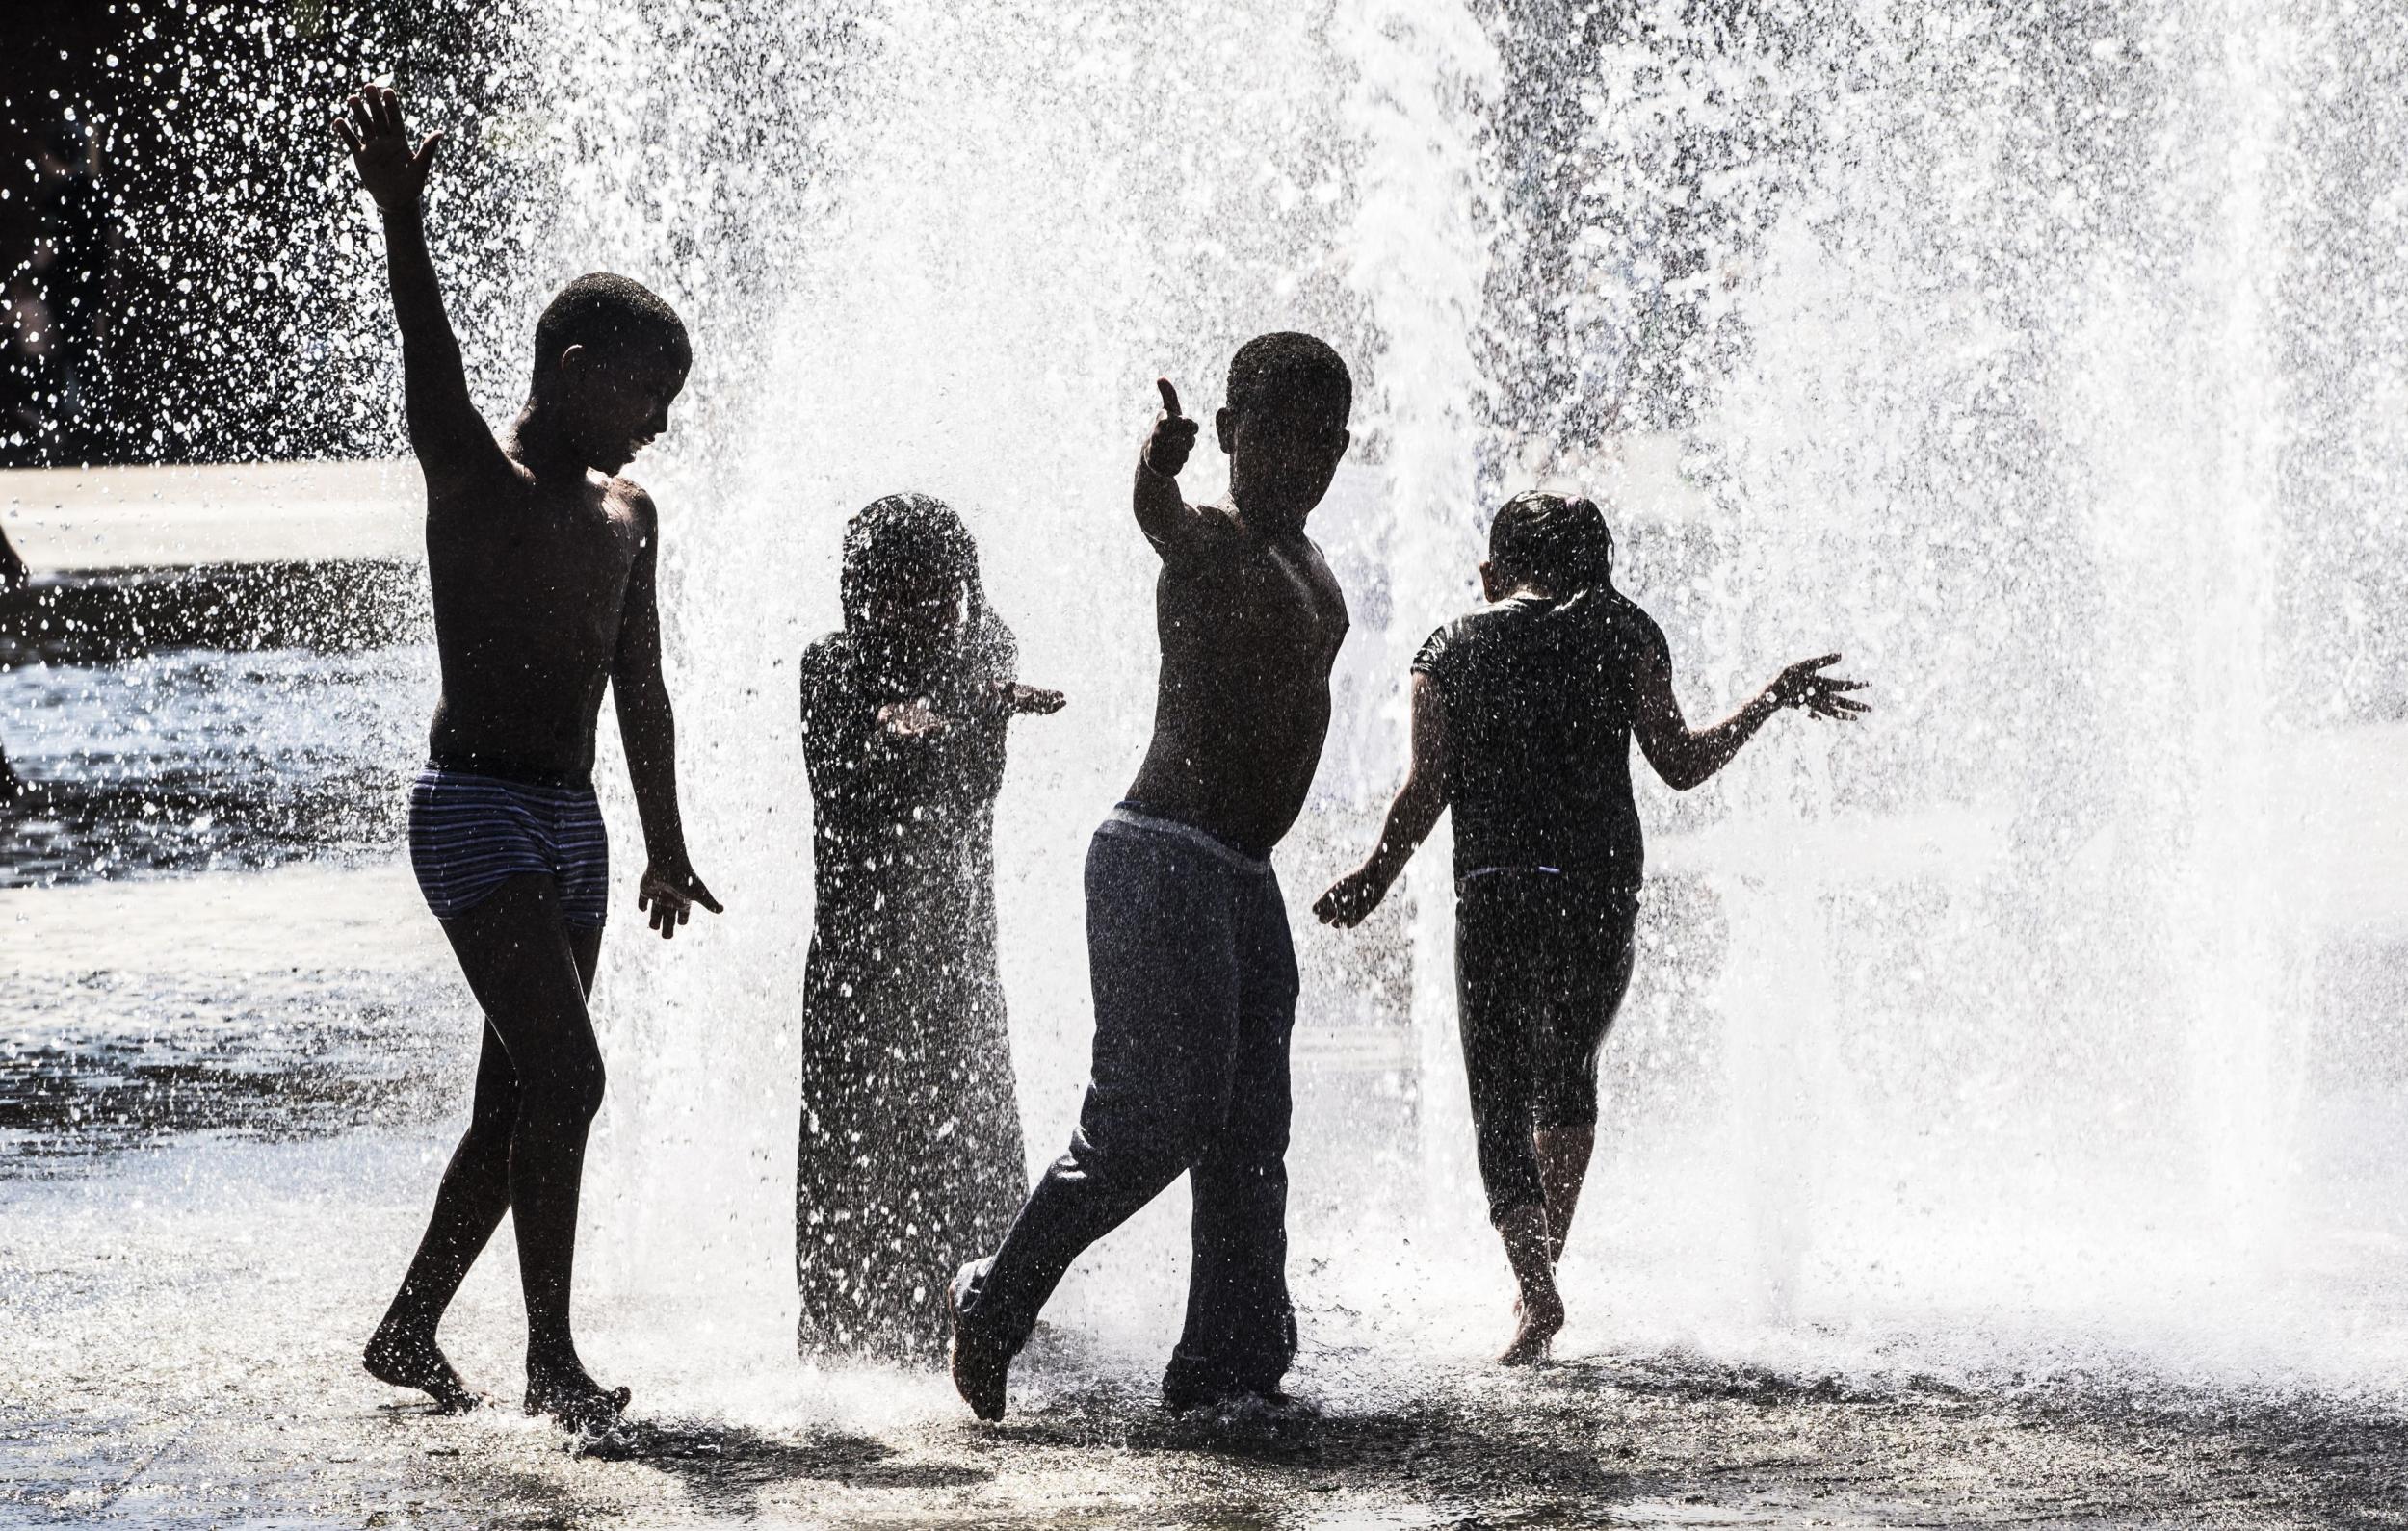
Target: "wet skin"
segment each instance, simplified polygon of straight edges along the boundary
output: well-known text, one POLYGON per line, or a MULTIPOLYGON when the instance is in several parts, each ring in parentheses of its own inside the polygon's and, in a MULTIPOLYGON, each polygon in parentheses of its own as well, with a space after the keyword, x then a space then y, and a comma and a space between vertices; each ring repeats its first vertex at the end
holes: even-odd
MULTIPOLYGON (((692 904, 720 908, 689 866, 677 806, 673 721, 662 675, 655 579, 659 519, 648 495, 616 474, 663 429, 689 364, 683 347, 606 354, 580 345, 538 359, 534 390, 514 424, 498 441, 474 407, 424 235, 422 197, 439 140, 412 145, 393 91, 368 88, 335 123, 382 216, 404 357, 408 435, 427 480, 429 563, 443 685, 430 749, 440 766, 522 778, 586 780, 593 764, 595 721, 606 684, 615 696, 648 856, 638 901, 665 939, 686 922, 692 904)), ((577 1212, 588 1127, 601 1101, 605 1074, 587 1009, 600 933, 568 925, 549 876, 518 875, 444 928, 487 1022, 472 1122, 444 1175, 426 1234, 363 1362, 381 1380, 425 1390, 447 1411, 476 1402, 434 1342, 442 1313, 507 1209, 513 1216, 529 1325, 526 1407, 584 1431, 610 1427, 627 1396, 593 1382, 577 1354, 569 1321, 577 1212)))
POLYGON ((1264 854, 1294 825, 1317 769, 1331 714, 1329 675, 1350 622, 1342 591, 1303 523, 1325 493, 1348 442, 1344 402, 1336 398, 1300 400, 1217 414, 1217 437, 1231 459, 1231 505, 1190 506, 1175 485, 1199 428, 1181 414, 1176 391, 1166 379, 1159 383, 1165 407, 1141 454, 1133 499, 1137 520, 1164 560, 1157 587, 1157 621, 1162 653, 1154 734, 1149 751, 1126 796, 1147 808, 1264 854))

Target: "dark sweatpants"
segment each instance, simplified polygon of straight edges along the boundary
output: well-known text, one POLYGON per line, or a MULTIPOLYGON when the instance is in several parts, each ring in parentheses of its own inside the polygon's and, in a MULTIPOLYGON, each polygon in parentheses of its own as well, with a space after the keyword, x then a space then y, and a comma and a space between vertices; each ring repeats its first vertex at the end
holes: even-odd
POLYGON ((1123 806, 1096 831, 1085 871, 1095 1025, 1091 1080, 1068 1151, 1047 1170, 1017 1215, 996 1256, 966 1270, 959 1302, 964 1326, 1015 1352, 1073 1259, 1186 1172, 1193 1190, 1192 1251, 1186 1327, 1165 1376, 1165 1396, 1174 1403, 1273 1390, 1295 1356, 1296 1328, 1285 1279, 1286 1151, 1290 1118, 1289 1041, 1299 986, 1283 898, 1270 866, 1203 833, 1123 806))
POLYGON ((1628 885, 1527 867, 1481 871, 1458 884, 1457 968, 1460 1027, 1474 1117, 1478 1161, 1493 1220, 1544 1200, 1532 1131, 1593 1126, 1598 1117, 1597 1054, 1633 974, 1636 894, 1628 885))

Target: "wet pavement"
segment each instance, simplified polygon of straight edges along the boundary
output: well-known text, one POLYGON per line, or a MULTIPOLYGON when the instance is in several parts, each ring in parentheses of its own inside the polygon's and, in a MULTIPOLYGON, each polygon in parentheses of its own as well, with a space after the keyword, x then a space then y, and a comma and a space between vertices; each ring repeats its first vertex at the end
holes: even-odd
MULTIPOLYGON (((1294 1268, 1305 1339, 1295 1384, 1321 1414, 1302 1426, 1165 1415, 1150 1385, 1177 1318, 1178 1212, 1158 1207, 1074 1277, 1015 1376, 1015 1412, 999 1427, 972 1422, 941 1377, 876 1368, 813 1371, 795 1360, 774 1165, 712 1203, 674 1171, 644 1183, 620 1103, 606 1111, 581 1256, 581 1334, 597 1371, 637 1390, 630 1434, 589 1452, 511 1407, 519 1309, 506 1242, 474 1273, 444 1336, 465 1372, 504 1401, 468 1418, 437 1418, 359 1373, 355 1354, 410 1246, 461 1109, 477 1021, 392 844, 423 651, 351 656, 196 654, 0 675, 9 707, 43 725, 22 761, 50 790, 0 845, 0 1525, 552 1527, 696 1525, 1358 1527, 1602 1525, 2391 1526, 2408 1525, 2408 1396, 2399 1387, 2137 1350, 1968 1337, 1927 1313, 1904 1330, 1812 1310, 1741 1330, 1655 1322, 1624 1271, 1656 1259, 1676 1285, 1719 1273, 1633 1242, 1633 1213, 1599 1206, 1594 1253, 1565 1266, 1575 1318, 1554 1365, 1516 1375, 1482 1360, 1504 1335, 1502 1265, 1477 1237, 1438 1245, 1299 1182, 1294 1268), (749 1255, 724 1259, 703 1236, 731 1215, 746 1224, 749 1255), (96 763, 66 786, 70 755, 96 763)), ((613 1057, 658 1064, 663 1039, 619 1024, 613 1057)), ((2384 1220, 2357 1218, 2358 1260, 2388 1259, 2384 1220)), ((2356 1318, 2378 1356, 2396 1344, 2381 1309, 2356 1318)))
POLYGON ((2172 1382, 2142 1369, 1940 1377, 1891 1367, 1753 1367, 1691 1349, 1625 1344, 1575 1323, 1557 1364, 1518 1375, 1483 1363, 1497 1292, 1432 1284, 1414 1323, 1374 1316, 1306 1260, 1297 1280, 1307 1342, 1296 1376, 1319 1421, 1277 1427, 1165 1414, 1150 1392, 1163 1336, 1069 1316, 1044 1333, 1015 1373, 1015 1412, 999 1427, 975 1424, 937 1376, 877 1369, 809 1371, 794 1359, 773 1271, 734 1305, 623 1277, 619 1205, 589 1212, 596 1274, 581 1324, 594 1364, 637 1388, 636 1429, 591 1453, 510 1407, 517 1307, 510 1251, 498 1246, 472 1279, 446 1335, 457 1361, 505 1402, 469 1418, 436 1418, 356 1371, 354 1353, 411 1238, 456 1111, 471 1021, 430 929, 406 919, 406 873, 385 865, 0 894, 0 928, 42 936, 1 998, 19 1051, 10 1062, 13 1166, 0 1193, 0 1295, 13 1334, 0 1398, 0 1522, 31 1524, 547 1527, 709 1524, 986 1526, 2043 1525, 2391 1526, 2408 1519, 2408 1422, 2395 1398, 2172 1382), (268 960, 285 947, 349 956, 322 970, 268 960), (175 947, 127 938, 144 926, 183 931, 175 947))
MULTIPOLYGON (((215 1209, 160 1203, 174 1175, 130 1177, 117 1217, 87 1196, 14 1201, 0 1230, 0 1284, 33 1334, 0 1419, 0 1518, 34 1524, 575 1527, 712 1524, 985 1526, 2046 1525, 2397 1526, 2408 1498, 2408 1422, 2313 1399, 2196 1394, 2077 1383, 1975 1391, 1929 1382, 1873 1386, 1767 1374, 1678 1354, 1582 1354, 1520 1376, 1438 1348, 1309 1343, 1298 1371, 1324 1416, 1279 1434, 1165 1415, 1150 1401, 1146 1359, 1132 1349, 1049 1335, 1019 1369, 1016 1412, 1000 1426, 976 1425, 932 1376, 876 1371, 815 1373, 741 1335, 703 1336, 692 1310, 604 1303, 588 1310, 589 1350, 637 1388, 639 1426, 615 1448, 582 1455, 505 1405, 460 1419, 404 1405, 351 1367, 352 1347, 373 1314, 376 1279, 406 1245, 410 1197, 345 1195, 418 1156, 396 1139, 324 1159, 288 1148, 249 1150, 245 1236, 207 1236, 215 1209)), ((501 1273, 483 1273, 454 1324, 454 1353, 474 1377, 506 1378, 512 1310, 501 1273)))

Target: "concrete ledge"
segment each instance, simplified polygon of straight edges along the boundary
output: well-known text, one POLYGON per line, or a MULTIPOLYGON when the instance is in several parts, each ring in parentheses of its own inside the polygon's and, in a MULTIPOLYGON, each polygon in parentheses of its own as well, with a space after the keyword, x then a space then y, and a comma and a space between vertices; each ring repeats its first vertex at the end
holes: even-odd
POLYGON ((414 563, 423 561, 423 482, 415 464, 406 460, 0 471, 0 525, 37 574, 60 575, 234 565, 342 562, 414 563))

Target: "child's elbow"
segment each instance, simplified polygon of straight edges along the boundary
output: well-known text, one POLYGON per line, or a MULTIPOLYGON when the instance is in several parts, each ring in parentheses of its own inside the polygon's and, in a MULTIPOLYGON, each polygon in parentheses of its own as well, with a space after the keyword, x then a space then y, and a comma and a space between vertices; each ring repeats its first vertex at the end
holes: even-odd
POLYGON ((1687 792, 1701 785, 1712 776, 1712 772, 1695 763, 1683 760, 1655 761, 1658 776, 1675 791, 1687 792))

